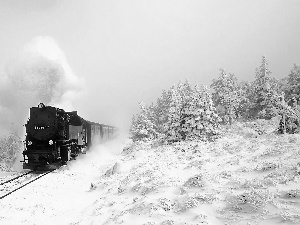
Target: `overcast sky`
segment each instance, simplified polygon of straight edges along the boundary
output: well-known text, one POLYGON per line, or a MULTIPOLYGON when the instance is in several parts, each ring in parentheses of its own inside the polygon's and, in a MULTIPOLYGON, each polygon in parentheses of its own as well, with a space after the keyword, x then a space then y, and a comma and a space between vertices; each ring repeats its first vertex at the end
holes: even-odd
POLYGON ((220 68, 235 74, 240 80, 254 80, 255 68, 259 66, 262 56, 266 56, 273 76, 280 78, 287 76, 295 63, 300 65, 300 0, 294 0, 172 0, 122 0, 118 1, 108 0, 72 0, 67 1, 59 0, 0 0, 0 76, 5 76, 7 66, 21 53, 26 46, 38 37, 47 37, 63 52, 65 60, 74 74, 85 82, 82 93, 73 103, 74 110, 78 110, 79 114, 92 121, 115 124, 120 121, 130 121, 132 114, 137 112, 139 102, 143 100, 147 103, 154 101, 160 96, 162 89, 168 89, 172 84, 188 79, 192 82, 209 85, 213 79, 218 77, 220 68))

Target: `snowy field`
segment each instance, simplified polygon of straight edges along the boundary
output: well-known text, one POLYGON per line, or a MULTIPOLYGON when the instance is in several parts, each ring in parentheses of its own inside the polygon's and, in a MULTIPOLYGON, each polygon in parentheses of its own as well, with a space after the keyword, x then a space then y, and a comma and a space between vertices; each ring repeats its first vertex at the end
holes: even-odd
POLYGON ((222 138, 213 143, 195 142, 183 142, 170 145, 162 145, 152 142, 129 145, 125 139, 113 141, 96 147, 86 154, 71 162, 57 171, 42 178, 0 201, 0 224, 103 224, 107 225, 118 224, 162 225, 239 224, 239 225, 300 224, 300 148, 300 134, 284 135, 278 135, 274 133, 276 121, 264 122, 259 121, 255 123, 237 123, 231 127, 224 127, 222 138))

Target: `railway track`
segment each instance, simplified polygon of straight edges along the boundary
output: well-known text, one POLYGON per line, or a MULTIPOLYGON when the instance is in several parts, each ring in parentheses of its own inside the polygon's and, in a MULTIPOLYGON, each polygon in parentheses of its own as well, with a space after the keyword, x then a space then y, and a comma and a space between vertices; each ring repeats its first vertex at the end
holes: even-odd
POLYGON ((51 170, 36 176, 29 175, 33 173, 33 171, 30 171, 8 180, 1 183, 0 184, 0 199, 2 199, 13 193, 22 188, 35 181, 48 174, 49 173, 53 172, 53 170, 51 170), (25 177, 28 176, 28 178, 25 177))
POLYGON ((0 182, 0 186, 4 184, 9 183, 15 180, 25 176, 28 174, 32 173, 34 171, 29 171, 29 172, 22 174, 11 179, 5 181, 1 183, 0 182))

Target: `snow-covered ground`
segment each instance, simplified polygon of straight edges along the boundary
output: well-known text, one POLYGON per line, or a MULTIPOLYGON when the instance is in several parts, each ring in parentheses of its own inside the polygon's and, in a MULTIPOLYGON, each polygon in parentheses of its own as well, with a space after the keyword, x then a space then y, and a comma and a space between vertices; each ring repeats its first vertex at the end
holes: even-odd
POLYGON ((250 123, 237 123, 225 130, 222 138, 213 143, 195 142, 184 142, 171 145, 160 145, 156 143, 143 143, 132 145, 122 151, 126 144, 124 140, 115 141, 98 146, 86 154, 81 156, 56 172, 48 175, 0 201, 0 224, 122 224, 173 225, 212 224, 300 224, 300 134, 280 135, 275 134, 272 124, 254 125, 250 123))
POLYGON ((123 143, 117 142, 112 142, 95 147, 85 155, 81 155, 75 160, 68 163, 68 165, 61 168, 53 173, 51 173, 31 184, 5 198, 0 201, 0 224, 71 224, 74 222, 79 221, 85 209, 94 203, 99 197, 99 193, 91 191, 91 183, 96 182, 111 164, 118 160, 117 154, 122 151, 123 143))

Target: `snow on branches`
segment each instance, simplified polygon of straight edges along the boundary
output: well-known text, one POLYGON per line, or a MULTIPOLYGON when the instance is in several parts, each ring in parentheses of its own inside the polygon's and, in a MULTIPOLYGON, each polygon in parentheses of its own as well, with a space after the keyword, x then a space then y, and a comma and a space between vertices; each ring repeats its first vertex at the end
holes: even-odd
POLYGON ((218 110, 217 110, 224 123, 228 123, 232 124, 233 120, 237 117, 239 109, 239 107, 243 99, 241 95, 242 93, 240 87, 234 74, 231 74, 227 75, 224 69, 220 69, 221 73, 217 80, 214 79, 212 84, 211 85, 215 92, 213 94, 213 98, 214 102, 217 107, 218 110))
POLYGON ((218 136, 220 119, 217 114, 213 104, 211 95, 206 87, 197 85, 193 86, 187 81, 185 83, 181 83, 174 85, 167 91, 163 91, 162 95, 157 100, 157 104, 150 107, 148 107, 143 104, 141 105, 141 113, 137 115, 133 118, 132 125, 130 130, 133 141, 142 140, 151 140, 158 138, 172 142, 176 141, 196 139, 205 140, 211 140, 218 136))
POLYGON ((278 115, 278 111, 276 107, 277 102, 278 90, 278 81, 274 78, 270 76, 270 72, 267 61, 265 56, 262 57, 262 62, 259 68, 256 69, 256 78, 252 84, 253 95, 252 98, 252 110, 254 115, 259 118, 266 119, 270 119, 275 116, 278 115))
POLYGON ((287 80, 287 83, 285 89, 286 99, 291 99, 294 97, 299 100, 300 98, 300 66, 297 66, 295 63, 294 66, 291 71, 286 80, 287 80))
POLYGON ((22 146, 21 140, 16 133, 11 133, 10 135, 6 137, 2 137, 0 140, 0 171, 10 171, 17 158, 17 154, 19 153, 22 146))
POLYGON ((157 137, 157 133, 154 122, 154 112, 153 107, 147 107, 143 101, 139 104, 141 113, 133 117, 131 126, 130 131, 133 141, 142 140, 151 140, 157 137))

